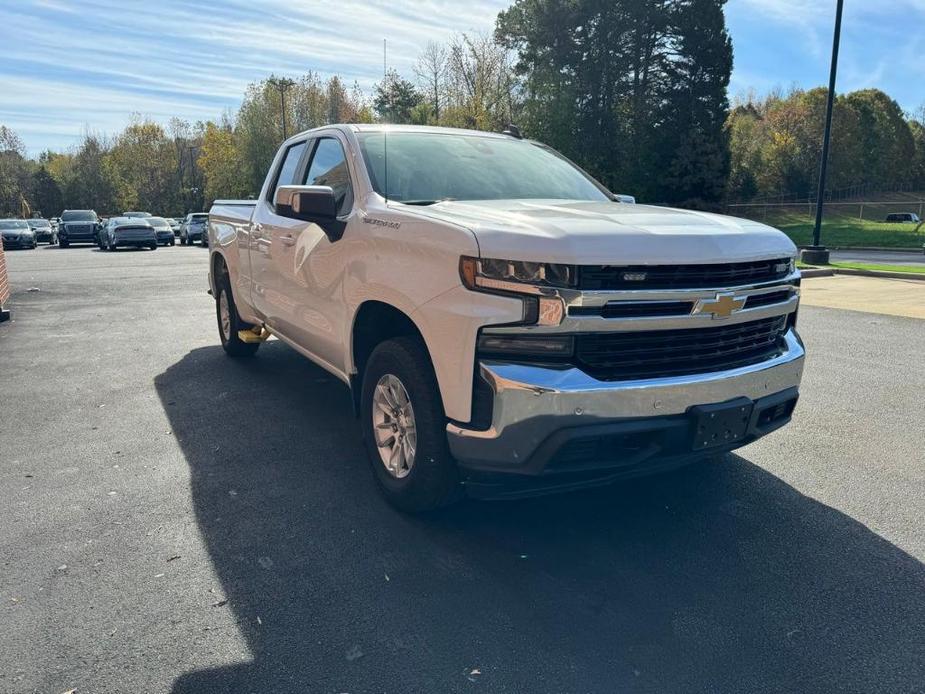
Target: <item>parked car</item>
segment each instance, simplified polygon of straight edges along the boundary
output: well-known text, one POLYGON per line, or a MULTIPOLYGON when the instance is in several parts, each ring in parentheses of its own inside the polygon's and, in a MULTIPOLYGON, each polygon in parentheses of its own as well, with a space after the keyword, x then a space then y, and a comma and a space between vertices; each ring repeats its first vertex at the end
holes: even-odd
POLYGON ((173 232, 175 237, 179 237, 181 225, 181 222, 175 218, 166 218, 167 221, 170 227, 173 232))
POLYGON ((174 234, 167 220, 161 217, 150 216, 144 219, 155 229, 158 243, 162 245, 174 246, 176 242, 174 234))
POLYGON ((2 237, 4 250, 17 249, 33 249, 37 247, 37 243, 35 234, 27 221, 20 219, 0 219, 0 234, 2 237))
POLYGON ((103 250, 116 251, 118 247, 134 247, 139 248, 146 247, 152 250, 156 250, 158 246, 157 234, 154 227, 149 224, 147 219, 141 218, 116 217, 108 220, 100 235, 99 247, 103 250))
POLYGON ((402 510, 419 511, 445 505, 463 494, 501 498, 580 488, 718 457, 786 425, 795 409, 804 363, 804 347, 796 331, 800 276, 794 244, 780 231, 754 221, 615 201, 610 191, 548 147, 511 135, 414 126, 332 125, 289 137, 277 153, 258 200, 217 200, 209 213, 209 278, 221 344, 231 357, 251 357, 272 333, 349 385, 375 475, 386 498, 402 510))
POLYGON ((891 213, 887 215, 885 221, 889 223, 894 223, 917 224, 921 222, 921 220, 917 214, 905 212, 899 213, 891 213))
POLYGON ((58 241, 61 248, 66 248, 73 243, 98 243, 98 233, 102 226, 95 210, 66 210, 62 213, 58 231, 58 241))
POLYGON ((181 245, 192 245, 199 240, 204 246, 208 243, 204 239, 204 234, 208 218, 208 213, 191 213, 186 216, 181 226, 180 233, 180 239, 181 245))
POLYGON ((147 218, 152 216, 150 212, 136 211, 123 212, 122 217, 127 218, 147 218))
POLYGON ((34 218, 27 220, 34 233, 37 242, 45 242, 52 246, 57 243, 57 233, 52 226, 50 220, 38 218, 34 218))

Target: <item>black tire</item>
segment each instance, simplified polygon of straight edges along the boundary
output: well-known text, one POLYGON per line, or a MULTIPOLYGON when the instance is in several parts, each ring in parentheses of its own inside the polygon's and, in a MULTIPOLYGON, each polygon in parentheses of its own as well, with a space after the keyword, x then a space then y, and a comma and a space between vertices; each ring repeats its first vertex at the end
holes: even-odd
POLYGON ((65 240, 59 240, 59 247, 62 248, 68 248, 69 246, 69 241, 65 240))
POLYGON ((261 343, 248 343, 241 341, 237 334, 239 330, 253 329, 254 325, 243 322, 236 309, 229 279, 227 274, 222 274, 218 282, 217 293, 215 297, 217 324, 222 347, 229 356, 237 358, 242 357, 251 357, 255 355, 261 343), (225 333, 223 326, 221 304, 223 295, 227 297, 230 321, 229 335, 225 333))
POLYGON ((386 341, 377 346, 368 360, 363 378, 360 405, 361 424, 369 458, 375 477, 384 496, 395 507, 406 512, 417 513, 430 511, 449 505, 462 497, 462 491, 457 466, 450 453, 446 436, 446 418, 430 358, 422 341, 416 337, 403 337, 386 341), (390 473, 383 462, 375 438, 373 412, 375 391, 380 379, 387 374, 396 376, 406 391, 414 413, 416 436, 416 447, 413 462, 405 477, 399 478, 390 473))
POLYGON ((149 245, 149 249, 153 251, 156 250, 157 250, 158 246, 157 242, 149 245))

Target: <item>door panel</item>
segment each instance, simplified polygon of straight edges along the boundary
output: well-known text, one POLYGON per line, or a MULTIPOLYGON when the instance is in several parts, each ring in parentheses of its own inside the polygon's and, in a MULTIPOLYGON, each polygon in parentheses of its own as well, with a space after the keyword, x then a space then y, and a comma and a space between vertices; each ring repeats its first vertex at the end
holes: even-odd
POLYGON ((249 248, 248 254, 252 273, 252 296, 253 304, 269 326, 286 332, 286 317, 293 309, 286 304, 290 300, 282 290, 282 277, 285 273, 285 264, 291 253, 291 246, 286 245, 280 239, 284 236, 296 235, 307 223, 276 215, 274 202, 276 187, 292 184, 302 179, 309 141, 304 141, 290 146, 284 156, 275 175, 274 185, 270 186, 266 197, 257 201, 250 229, 249 248))
POLYGON ((353 186, 342 143, 334 137, 318 137, 309 166, 300 183, 332 186, 338 203, 338 216, 347 223, 343 238, 332 243, 318 225, 302 222, 300 228, 278 226, 281 259, 281 293, 286 295, 285 304, 289 312, 285 317, 287 335, 306 349, 339 369, 344 369, 343 323, 346 319, 343 280, 348 261, 349 237, 354 236, 357 230, 353 220, 353 186))

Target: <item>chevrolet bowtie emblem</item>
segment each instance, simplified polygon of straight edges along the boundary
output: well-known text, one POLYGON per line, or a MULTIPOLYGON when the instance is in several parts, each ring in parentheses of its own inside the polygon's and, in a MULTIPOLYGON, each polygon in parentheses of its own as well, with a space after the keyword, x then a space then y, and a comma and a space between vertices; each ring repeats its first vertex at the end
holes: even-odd
POLYGON ((701 299, 697 301, 693 313, 696 314, 703 314, 707 313, 712 314, 713 319, 723 318, 727 318, 744 307, 747 300, 746 297, 737 297, 731 293, 718 293, 714 299, 701 299))

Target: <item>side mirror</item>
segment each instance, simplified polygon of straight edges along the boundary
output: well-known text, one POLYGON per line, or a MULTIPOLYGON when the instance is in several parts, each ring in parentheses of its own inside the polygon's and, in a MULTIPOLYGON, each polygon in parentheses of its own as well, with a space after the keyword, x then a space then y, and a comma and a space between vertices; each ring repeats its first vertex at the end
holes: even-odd
POLYGON ((283 185, 277 189, 275 197, 276 212, 281 216, 315 223, 322 228, 331 241, 337 241, 343 234, 345 223, 337 219, 337 204, 333 189, 329 186, 289 185, 283 185))

